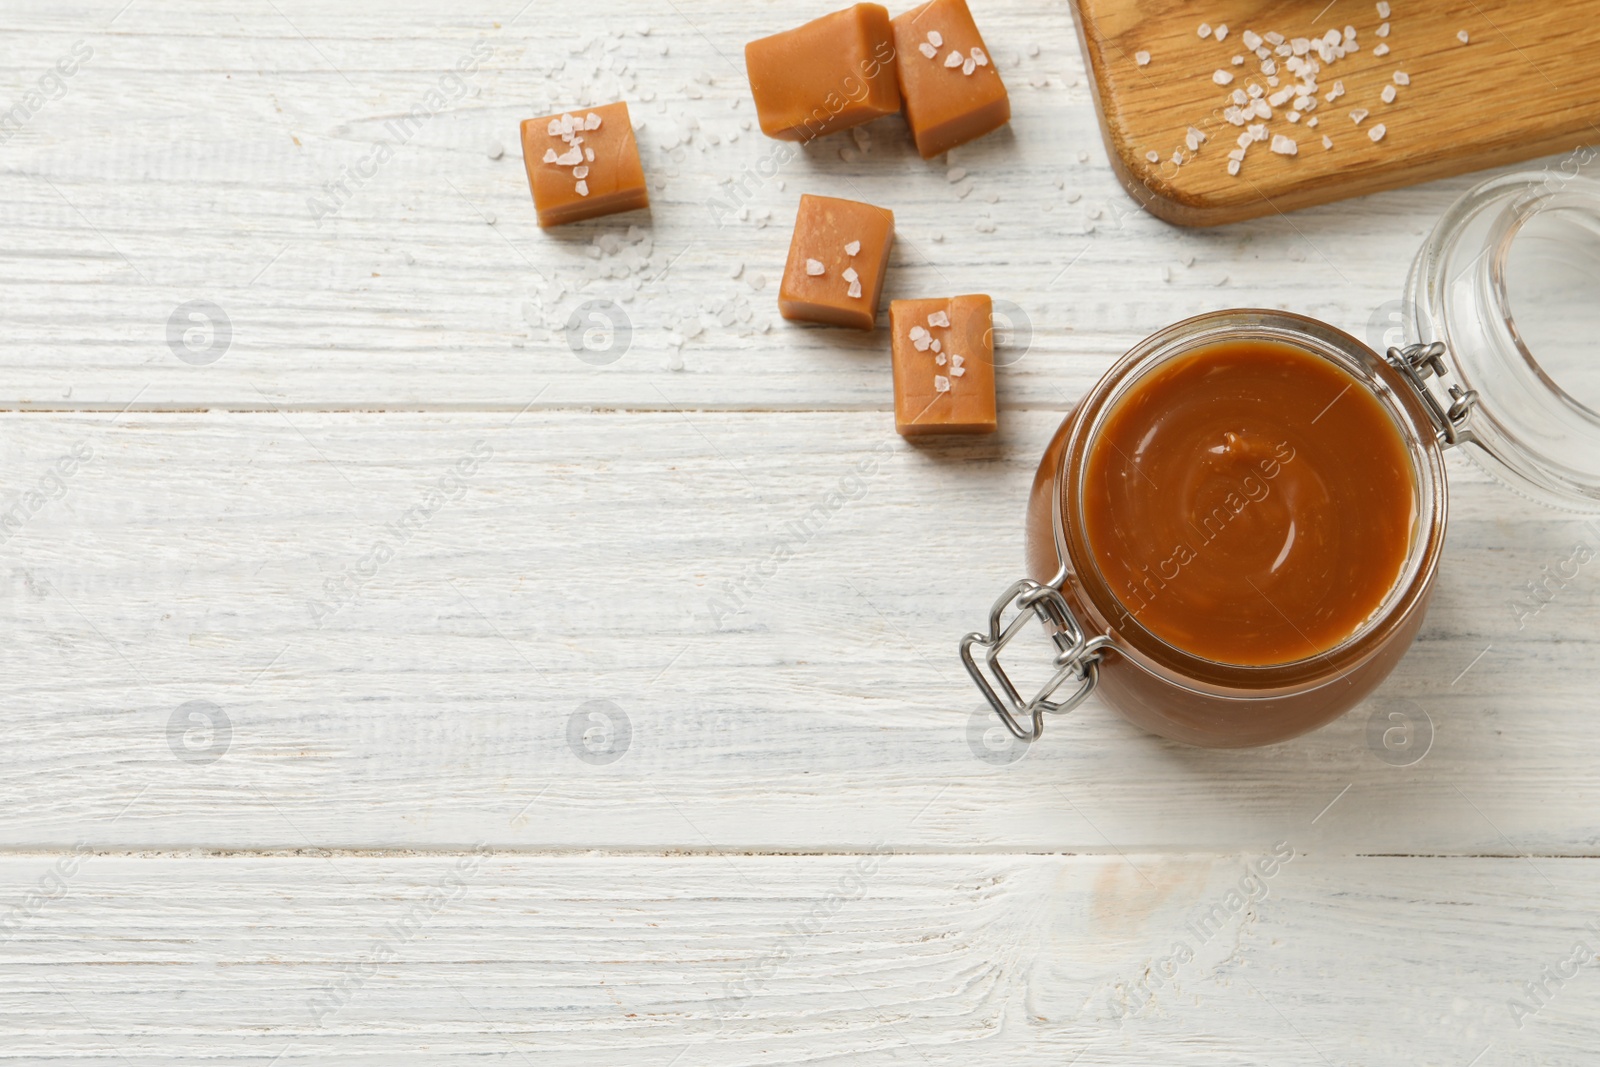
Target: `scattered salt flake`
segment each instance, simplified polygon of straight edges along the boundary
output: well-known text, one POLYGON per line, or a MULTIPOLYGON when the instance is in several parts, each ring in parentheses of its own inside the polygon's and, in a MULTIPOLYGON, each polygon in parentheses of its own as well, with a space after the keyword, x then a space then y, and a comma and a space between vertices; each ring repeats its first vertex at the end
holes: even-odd
POLYGON ((1227 169, 1230 176, 1236 176, 1240 173, 1241 165, 1241 160, 1230 159, 1227 165, 1227 169))
POLYGON ((961 367, 953 367, 950 372, 950 377, 963 377, 966 372, 965 368, 961 367))
POLYGON ((1282 34, 1275 31, 1271 31, 1264 35, 1263 38, 1267 44, 1274 46, 1282 45, 1286 39, 1282 34))
POLYGON ((1265 90, 1260 86, 1252 82, 1248 88, 1248 97, 1257 99, 1264 96, 1265 90))
POLYGON ((487 147, 487 156, 492 160, 498 160, 504 156, 504 148, 499 141, 491 140, 487 147))
POLYGON ((1308 127, 1316 127, 1320 121, 1317 116, 1312 116, 1308 118, 1306 123, 1308 127))
POLYGON ((1390 24, 1387 22, 1383 22, 1375 31, 1377 36, 1381 38, 1387 38, 1390 33, 1390 24))
POLYGON ((920 337, 913 338, 912 341, 914 348, 919 351, 926 351, 929 349, 931 342, 930 338, 925 334, 920 337))
POLYGON ((1181 166, 1185 161, 1184 157, 1181 150, 1175 150, 1171 159, 1171 163, 1175 166, 1181 166))
POLYGON ((1253 110, 1256 117, 1267 119, 1272 118, 1272 109, 1265 99, 1261 98, 1257 98, 1253 104, 1253 110))
MULTIPOLYGON (((989 60, 985 52, 980 48, 975 46, 970 49, 969 55, 972 61, 978 66, 988 66, 989 60)), ((1038 50, 1037 45, 1033 45, 1030 54, 1037 55, 1038 50)))
POLYGON ((810 276, 822 276, 825 272, 825 267, 821 262, 815 259, 807 259, 806 264, 806 273, 810 276))
POLYGON ((1134 57, 1137 65, 1141 67, 1147 66, 1150 62, 1151 57, 1149 51, 1137 51, 1134 57))
POLYGON ((965 178, 968 172, 964 168, 958 167, 952 167, 947 172, 947 181, 953 183, 958 182, 965 178))
POLYGON ((602 118, 594 112, 589 112, 585 118, 584 127, 585 130, 598 130, 602 124, 602 118))
POLYGON ((943 41, 942 34, 936 30, 930 30, 927 35, 927 42, 937 48, 943 46, 943 41))
POLYGON ((974 73, 977 65, 974 59, 967 57, 962 64, 962 74, 969 76, 974 73))
POLYGON ((936 338, 931 341, 931 350, 936 353, 940 353, 942 350, 942 342, 936 338))
POLYGON ((584 179, 589 176, 590 168, 586 165, 578 165, 573 170, 573 177, 576 179, 584 179))
POLYGON ((589 195, 589 190, 587 182, 583 180, 578 180, 575 187, 577 193, 581 196, 586 197, 589 195))
POLYGON ((942 310, 929 314, 927 319, 929 327, 949 328, 950 324, 950 320, 946 311, 942 310))
POLYGON ((1469 43, 1470 39, 1469 32, 1463 29, 1457 32, 1457 39, 1464 45, 1469 43))
POLYGON ((1242 66, 1244 63, 1244 57, 1241 55, 1235 55, 1232 60, 1233 65, 1238 66, 1242 66))
POLYGON ((1391 11, 1390 4, 1385 0, 1379 0, 1376 4, 1376 10, 1379 17, 1383 19, 1389 18, 1391 11))
POLYGON ((567 152, 560 155, 555 161, 558 165, 565 166, 575 166, 584 162, 584 156, 581 147, 575 146, 567 152))
POLYGON ((1221 41, 1226 39, 1230 28, 1225 24, 1220 24, 1215 28, 1214 35, 1216 40, 1221 41))
POLYGON ((1383 139, 1386 133, 1386 129, 1383 123, 1378 123, 1368 130, 1368 137, 1375 143, 1383 139))
POLYGON ((857 282, 859 278, 858 272, 853 268, 847 267, 842 274, 843 279, 847 282, 852 283, 857 282))
POLYGON ((1158 163, 1160 160, 1160 155, 1156 150, 1151 150, 1146 153, 1146 159, 1151 163, 1158 163))
POLYGON ((1384 103, 1392 103, 1396 99, 1397 91, 1394 85, 1390 85, 1384 87, 1380 95, 1384 103))
POLYGON ((947 356, 940 354, 935 356, 935 365, 944 366, 947 362, 947 356))
POLYGON ((585 161, 592 163, 595 159, 595 154, 592 148, 585 147, 584 152, 585 161))
POLYGON ((1381 57, 1388 54, 1390 50, 1388 45, 1384 43, 1380 43, 1373 51, 1374 57, 1381 57))
POLYGON ((845 250, 848 256, 855 257, 859 253, 861 246, 860 240, 848 242, 845 246, 845 250))
POLYGON ((1219 68, 1214 72, 1212 77, 1214 82, 1219 85, 1227 85, 1233 82, 1234 76, 1231 72, 1219 68))
POLYGON ((1209 38, 1212 34, 1212 27, 1207 23, 1202 22, 1198 27, 1197 34, 1201 39, 1209 38))
POLYGON ((1204 132, 1195 127, 1191 126, 1187 130, 1185 142, 1190 151, 1197 151, 1200 144, 1205 142, 1207 138, 1204 132))
POLYGON ((548 164, 552 164, 556 163, 558 159, 558 155, 553 148, 551 149, 547 149, 542 161, 548 164))
POLYGON ((1248 127, 1253 141, 1258 142, 1267 140, 1267 130, 1265 124, 1253 124, 1248 127))
POLYGON ((1322 144, 1325 150, 1331 149, 1333 147, 1333 143, 1330 137, 1324 135, 1322 138, 1322 144))
POLYGON ((1240 134, 1236 142, 1241 149, 1247 148, 1250 144, 1254 142, 1254 138, 1251 133, 1247 132, 1240 134))
POLYGON ((1243 147, 1237 147, 1228 152, 1228 158, 1231 160, 1242 161, 1246 155, 1246 149, 1243 147))
POLYGON ((1289 110, 1286 115, 1287 119, 1292 123, 1298 123, 1301 117, 1300 112, 1293 110, 1289 110))
POLYGON ((1365 120, 1369 116, 1369 111, 1365 109, 1355 109, 1350 112, 1350 116, 1354 123, 1359 124, 1365 120))
POLYGON ((1274 134, 1270 146, 1272 152, 1282 155, 1298 155, 1298 150, 1296 141, 1280 134, 1274 134))
POLYGON ((950 389, 950 383, 949 378, 943 375, 935 375, 934 380, 934 388, 936 393, 947 393, 950 389))
POLYGON ((1403 71, 1396 71, 1393 75, 1393 80, 1396 85, 1407 86, 1410 84, 1410 79, 1408 74, 1403 71))
POLYGON ((1252 31, 1247 29, 1242 33, 1242 42, 1247 49, 1254 51, 1259 48, 1262 42, 1262 38, 1252 31))
POLYGON ((559 118, 552 118, 547 125, 547 132, 549 136, 561 136, 563 132, 562 124, 559 118))
POLYGON ((847 290, 847 297, 855 299, 861 298, 863 294, 863 290, 859 281, 852 281, 847 290))
POLYGON ((934 59, 937 55, 937 47, 932 44, 927 42, 923 42, 918 46, 918 50, 928 59, 934 59))
POLYGON ((958 51, 951 51, 946 57, 943 64, 947 68, 954 68, 962 66, 965 58, 958 51))

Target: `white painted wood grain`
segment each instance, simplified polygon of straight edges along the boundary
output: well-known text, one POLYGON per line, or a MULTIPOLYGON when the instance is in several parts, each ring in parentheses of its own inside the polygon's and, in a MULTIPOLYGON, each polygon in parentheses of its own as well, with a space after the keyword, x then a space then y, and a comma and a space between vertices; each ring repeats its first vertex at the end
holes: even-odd
POLYGON ((1172 228, 1137 211, 1109 171, 1067 11, 1043 0, 974 4, 1014 98, 1010 128, 952 153, 965 179, 951 183, 944 163, 919 161, 898 118, 871 124, 865 151, 846 135, 812 145, 771 180, 747 183, 748 220, 707 207, 731 180, 761 169, 777 145, 752 130, 742 42, 830 6, 632 0, 604 6, 520 4, 392 4, 340 13, 314 4, 177 7, 140 0, 106 26, 120 4, 16 7, 0 44, 0 100, 17 94, 80 38, 95 51, 59 98, 0 149, 0 405, 20 408, 226 406, 501 408, 544 406, 884 409, 890 404, 885 335, 787 325, 776 317, 775 296, 795 207, 802 191, 865 199, 895 210, 899 237, 885 299, 982 290, 1016 307, 1032 341, 1000 380, 1003 407, 1057 407, 1078 394, 1131 342, 1182 316, 1232 305, 1284 306, 1367 336, 1371 317, 1399 295, 1407 266, 1428 227, 1470 178, 1205 233, 1172 228), (537 113, 625 96, 634 104, 655 210, 540 233, 522 170, 516 124, 537 113), (338 214, 315 219, 307 202, 390 139, 385 121, 415 105, 479 41, 493 51, 470 88, 353 190, 338 214), (626 355, 598 369, 572 356, 564 325, 589 300, 619 300, 633 331, 626 355), (188 366, 166 347, 168 317, 191 299, 217 303, 231 322, 231 348, 211 366, 188 366), (651 244, 595 259, 599 245, 637 224, 651 244))
POLYGON ((562 1063, 811 1064, 815 1063, 1340 1064, 1582 1064, 1600 1037, 1600 962, 1594 959, 1595 860, 1322 858, 1286 839, 1291 861, 1252 881, 1248 868, 1278 841, 1233 855, 704 857, 75 857, 51 881, 52 857, 16 854, 0 859, 5 898, 22 899, 44 879, 51 887, 9 933, 0 966, 0 1062, 371 1064, 562 1063), (1548 966, 1570 972, 1519 1029, 1509 1003, 1548 966), (1590 948, 1587 967, 1566 966, 1580 940, 1590 948))
POLYGON ((750 216, 719 226, 708 200, 773 149, 747 122, 742 42, 834 6, 697 0, 359 6, 76 2, 0 9, 0 106, 7 107, 80 39, 95 55, 0 153, 0 409, 0 495, 0 709, 0 1063, 787 1063, 1586 1063, 1600 1020, 1586 967, 1518 1029, 1506 1001, 1593 931, 1600 586, 1590 569, 1519 626, 1518 589, 1592 535, 1574 519, 1533 508, 1455 460, 1453 528, 1437 601, 1420 640, 1373 705, 1432 717, 1432 749, 1413 767, 1386 765, 1365 744, 1366 709, 1302 740, 1264 750, 1203 753, 1138 734, 1093 700, 1017 762, 994 750, 952 651, 1020 566, 1020 506, 1038 454, 1060 414, 1129 342, 1189 313, 1250 303, 1308 312, 1375 342, 1416 245, 1469 178, 1207 233, 1179 231, 1133 211, 1106 166, 1066 8, 1040 0, 973 0, 1014 98, 1011 129, 926 165, 893 119, 814 147, 749 193, 750 216), (906 446, 892 435, 885 337, 785 326, 773 312, 789 217, 807 190, 892 206, 900 231, 889 297, 986 290, 1027 320, 1000 379, 1003 432, 991 440, 906 446), (655 210, 544 235, 534 224, 514 131, 522 117, 616 97, 633 101, 655 210), (492 52, 469 89, 318 225, 306 202, 353 165, 478 41, 492 52), (1283 839, 1300 855, 1145 1003, 1138 985, 1253 858, 1283 839), (562 327, 593 299, 620 301, 633 331, 627 352, 605 367, 577 359, 562 327), (190 366, 167 346, 168 316, 193 299, 222 306, 233 338, 217 362, 190 366), (628 745, 613 763, 605 755, 595 700, 627 715, 628 745), (221 710, 226 733, 174 714, 196 701, 221 710), (442 506, 430 494, 460 461, 477 456, 442 506), (335 609, 329 583, 354 575, 361 594, 335 609))
POLYGON ((1020 567, 1020 504, 1054 415, 1013 412, 996 439, 906 447, 883 414, 529 413, 522 416, 282 413, 8 416, 0 421, 0 462, 31 486, 80 441, 95 458, 3 546, 6 643, 0 682, 12 727, 3 754, 4 842, 15 847, 106 846, 457 846, 818 849, 888 842, 932 850, 1238 848, 1350 791, 1318 825, 1330 846, 1357 852, 1592 853, 1599 828, 1592 799, 1600 584, 1590 569, 1519 631, 1512 597, 1586 532, 1574 519, 1524 503, 1461 461, 1452 464, 1455 516, 1438 598, 1421 638, 1381 694, 1432 717, 1434 748, 1415 767, 1389 767, 1365 745, 1366 709, 1309 737, 1265 750, 1201 753, 1141 735, 1095 702, 1062 722, 1022 762, 997 767, 972 749, 992 727, 953 652, 1020 567), (567 740, 570 720, 594 700, 613 701, 631 721, 629 748, 614 764, 583 763, 567 740), (217 703, 233 731, 224 759, 197 766, 169 721, 190 700, 217 703), (400 545, 395 526, 463 457, 485 455, 460 491, 400 545), (370 570, 358 596, 336 610, 329 583, 370 570), (375 545, 394 546, 394 559, 366 568, 375 545))

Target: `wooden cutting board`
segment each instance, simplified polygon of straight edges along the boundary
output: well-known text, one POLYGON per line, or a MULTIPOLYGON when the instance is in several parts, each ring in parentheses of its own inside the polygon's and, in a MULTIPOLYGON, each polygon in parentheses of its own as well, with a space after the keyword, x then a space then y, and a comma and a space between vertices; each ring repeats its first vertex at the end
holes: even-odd
MULTIPOLYGON (((1293 2, 1250 0, 1072 0, 1112 163, 1129 190, 1149 211, 1173 223, 1201 226, 1232 222, 1563 151, 1576 154, 1553 167, 1553 174, 1595 157, 1591 145, 1600 142, 1600 0, 1459 0, 1392 0, 1386 21, 1371 0, 1293 2), (1228 155, 1242 131, 1223 116, 1233 90, 1255 82, 1271 94, 1259 58, 1244 45, 1244 31, 1308 38, 1354 26, 1359 49, 1321 65, 1316 108, 1296 124, 1287 120, 1293 101, 1272 109, 1268 140, 1250 145, 1236 177, 1227 173, 1228 155), (1387 105, 1379 95, 1398 70, 1411 79, 1387 105), (1298 155, 1273 154, 1271 133, 1296 140, 1298 155), (1191 126, 1208 135, 1195 154, 1184 143, 1191 126), (1198 36, 1201 23, 1228 27, 1224 38, 1198 36), (1330 103, 1325 96, 1341 80, 1346 94, 1330 103), (1380 121, 1387 131, 1377 143, 1368 133, 1380 121), (1219 69, 1235 76, 1227 86, 1213 80, 1219 69), (1371 113, 1359 126, 1350 117, 1358 107, 1371 113), (1384 21, 1391 27, 1386 38, 1377 35, 1384 21), (1175 150, 1190 158, 1175 165, 1175 150), (1374 53, 1385 42, 1388 55, 1374 53)), ((1282 87, 1294 82, 1284 57, 1274 54, 1282 87)))

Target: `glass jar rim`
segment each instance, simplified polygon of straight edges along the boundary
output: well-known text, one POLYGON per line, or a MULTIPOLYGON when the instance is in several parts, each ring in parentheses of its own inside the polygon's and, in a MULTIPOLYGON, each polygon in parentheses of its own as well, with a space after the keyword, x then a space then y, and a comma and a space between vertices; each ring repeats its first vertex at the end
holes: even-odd
POLYGON ((1236 690, 1244 679, 1252 691, 1299 690, 1319 677, 1332 677, 1377 652, 1389 630, 1424 601, 1441 554, 1447 507, 1447 489, 1442 453, 1434 427, 1418 395, 1392 367, 1356 339, 1317 320, 1287 312, 1261 309, 1234 309, 1206 313, 1174 324, 1137 343, 1098 381, 1073 412, 1067 442, 1055 472, 1052 505, 1055 547, 1067 577, 1094 618, 1084 624, 1111 636, 1119 653, 1184 685, 1236 690), (1268 665, 1236 665, 1210 660, 1175 646, 1143 627, 1106 582, 1083 533, 1082 490, 1090 448, 1105 418, 1132 385, 1164 362, 1223 340, 1252 336, 1286 343, 1340 366, 1391 415, 1411 457, 1417 500, 1417 526, 1402 571, 1382 603, 1360 627, 1334 647, 1303 659, 1268 665))

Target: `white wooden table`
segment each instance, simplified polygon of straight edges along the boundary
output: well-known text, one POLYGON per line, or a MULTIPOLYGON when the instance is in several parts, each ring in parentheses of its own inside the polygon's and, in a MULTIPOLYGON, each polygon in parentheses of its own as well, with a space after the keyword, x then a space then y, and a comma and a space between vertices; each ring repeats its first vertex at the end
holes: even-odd
POLYGON ((1418 644, 1372 703, 1316 734, 1262 751, 1199 752, 1139 734, 1093 700, 1025 756, 999 745, 955 659, 955 643, 1020 569, 1021 503, 1043 442, 1070 402, 1134 339, 1190 313, 1243 304, 1295 308, 1377 341, 1415 247, 1466 179, 1209 232, 1178 231, 1136 211, 1111 178, 1065 6, 1050 0, 973 0, 1014 99, 1010 128, 934 163, 919 162, 897 120, 811 146, 773 177, 742 78, 742 42, 827 10, 826 2, 371 3, 13 0, 0 16, 0 107, 50 91, 0 149, 0 467, 4 596, 0 1064, 431 1064, 1584 1064, 1600 1044, 1600 561, 1520 621, 1521 588, 1600 530, 1522 501, 1455 457, 1453 527, 1436 603, 1418 644), (886 335, 788 326, 774 308, 789 222, 803 190, 891 205, 899 228, 888 297, 991 292, 1014 318, 996 438, 909 446, 893 435, 886 335), (654 211, 542 234, 536 227, 515 137, 520 118, 623 97, 633 103, 654 211), (1368 719, 1396 712, 1416 725, 1410 754, 1368 743, 1368 719), (626 316, 614 342, 564 325, 591 306, 626 316), (403 144, 390 121, 434 100, 403 144), (482 66, 456 83, 444 75, 477 47, 482 66))

